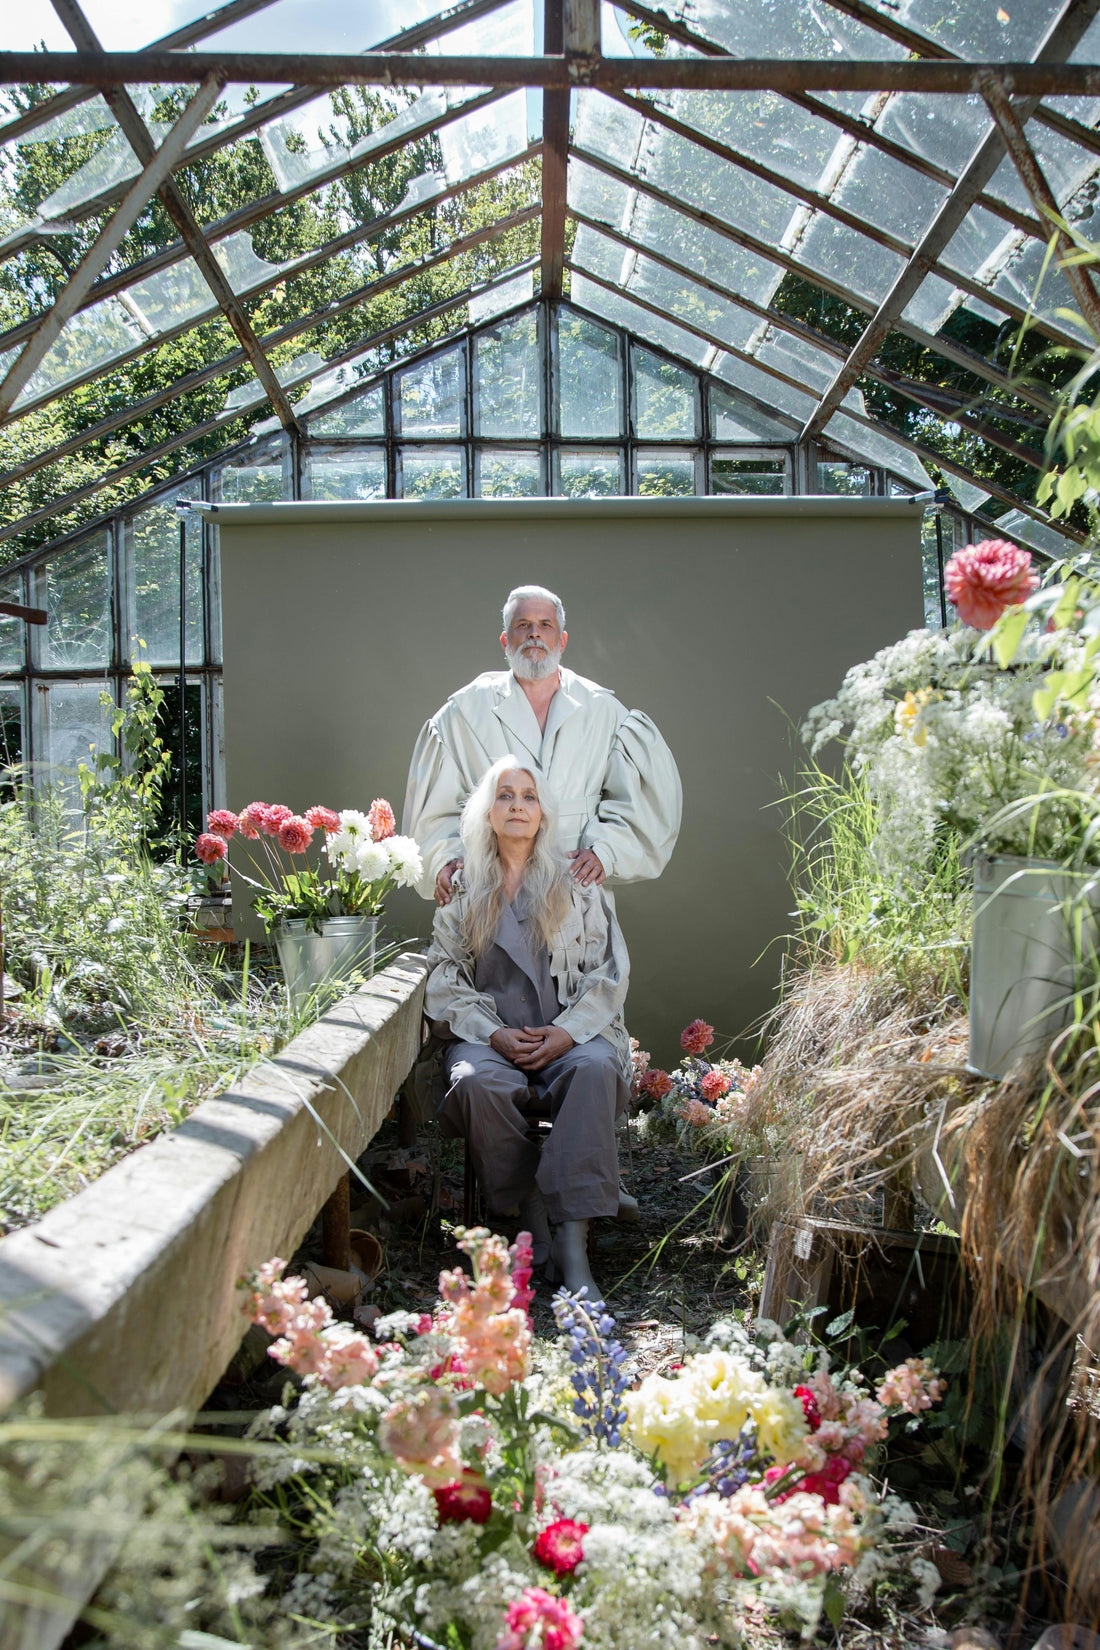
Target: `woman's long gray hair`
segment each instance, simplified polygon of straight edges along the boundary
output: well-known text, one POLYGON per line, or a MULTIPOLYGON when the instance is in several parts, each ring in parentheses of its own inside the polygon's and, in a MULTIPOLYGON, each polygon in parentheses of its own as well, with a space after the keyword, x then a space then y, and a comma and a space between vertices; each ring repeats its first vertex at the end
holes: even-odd
POLYGON ((543 814, 523 880, 530 907, 530 920, 539 939, 550 948, 570 902, 570 882, 567 865, 557 844, 557 807, 545 782, 513 754, 504 755, 489 768, 466 802, 461 818, 461 834, 465 858, 462 876, 468 898, 463 934, 474 958, 480 956, 493 944, 505 902, 504 877, 496 836, 488 819, 502 774, 512 769, 531 775, 543 814))

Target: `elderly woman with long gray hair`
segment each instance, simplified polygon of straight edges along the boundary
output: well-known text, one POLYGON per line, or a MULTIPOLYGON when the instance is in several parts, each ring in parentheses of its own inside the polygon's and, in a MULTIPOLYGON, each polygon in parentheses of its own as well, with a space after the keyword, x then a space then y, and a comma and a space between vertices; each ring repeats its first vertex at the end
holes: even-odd
POLYGON ((599 885, 578 886, 557 846, 555 809, 545 783, 510 753, 494 763, 467 800, 460 824, 465 861, 451 903, 436 910, 426 1011, 448 1043, 443 1054, 448 1086, 440 1115, 445 1129, 466 1137, 491 1218, 518 1218, 534 1234, 536 1262, 547 1261, 550 1277, 572 1290, 587 1287, 589 1299, 602 1298, 587 1264, 588 1221, 617 1214, 619 1191, 615 1122, 628 1101, 631 1064, 629 1040, 622 1014, 630 967, 622 933, 599 885), (531 1088, 548 1101, 553 1122, 542 1153, 530 1139, 521 1107, 531 1088))

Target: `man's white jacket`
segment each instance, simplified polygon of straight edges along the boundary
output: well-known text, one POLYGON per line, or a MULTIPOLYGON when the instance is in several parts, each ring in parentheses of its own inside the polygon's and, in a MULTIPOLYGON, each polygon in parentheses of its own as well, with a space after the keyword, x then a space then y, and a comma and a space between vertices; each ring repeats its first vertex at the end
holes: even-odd
POLYGON ((561 684, 551 703, 543 733, 524 692, 510 671, 484 673, 452 696, 421 731, 411 761, 402 828, 421 848, 425 868, 418 892, 430 899, 439 869, 462 853, 458 824, 464 802, 490 765, 510 752, 548 782, 558 806, 561 849, 592 848, 609 877, 620 883, 657 877, 668 862, 680 828, 682 797, 679 775, 669 748, 651 719, 639 710, 627 710, 608 690, 562 667, 561 684))

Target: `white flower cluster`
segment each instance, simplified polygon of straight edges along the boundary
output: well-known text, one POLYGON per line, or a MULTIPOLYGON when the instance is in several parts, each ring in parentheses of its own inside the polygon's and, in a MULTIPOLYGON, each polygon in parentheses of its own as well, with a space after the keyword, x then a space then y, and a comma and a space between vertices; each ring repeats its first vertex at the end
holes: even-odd
POLYGON ((1062 859, 1078 850, 1087 823, 1100 811, 1097 783, 1100 776, 1100 691, 1060 700, 1048 717, 1038 716, 1035 695, 1047 682, 1066 681, 1087 666, 1082 638, 1068 630, 1026 637, 1009 669, 976 654, 973 632, 919 630, 849 671, 837 696, 811 710, 802 731, 815 756, 831 739, 843 737, 854 771, 865 776, 880 815, 876 851, 884 870, 892 874, 927 863, 943 826, 953 827, 964 843, 979 844, 991 851, 1062 859))
POLYGON ((375 883, 389 879, 398 887, 410 886, 420 879, 423 869, 422 858, 416 842, 409 837, 394 834, 376 842, 372 837, 370 822, 366 814, 357 810, 343 810, 339 815, 340 829, 327 838, 326 851, 329 861, 338 872, 357 875, 366 883, 375 883))

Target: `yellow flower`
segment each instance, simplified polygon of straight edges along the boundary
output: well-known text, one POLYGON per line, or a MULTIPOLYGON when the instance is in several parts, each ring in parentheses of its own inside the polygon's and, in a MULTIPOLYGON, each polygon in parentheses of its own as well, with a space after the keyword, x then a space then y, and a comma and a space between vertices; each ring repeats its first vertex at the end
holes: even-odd
POLYGON ((934 699, 941 696, 926 686, 917 692, 907 691, 903 699, 896 704, 894 713, 895 729, 899 736, 908 740, 917 747, 923 747, 927 741, 927 729, 921 725, 921 711, 934 699))
POLYGON ((767 1390, 764 1378, 743 1359, 722 1350, 713 1350, 696 1356, 689 1361, 684 1374, 694 1391, 697 1413, 707 1425, 711 1438, 733 1439, 737 1437, 752 1414, 757 1398, 767 1390))
POLYGON ((629 1430, 638 1448, 647 1454, 655 1454, 665 1467, 672 1483, 679 1484, 695 1477, 710 1448, 706 1426, 696 1407, 696 1393, 688 1380, 671 1380, 652 1374, 644 1380, 635 1392, 624 1394, 623 1402, 627 1412, 629 1430))
POLYGON ((801 1402, 793 1393, 782 1389, 767 1388, 754 1406, 758 1443, 762 1452, 769 1454, 781 1465, 799 1457, 805 1447, 809 1432, 801 1402))

